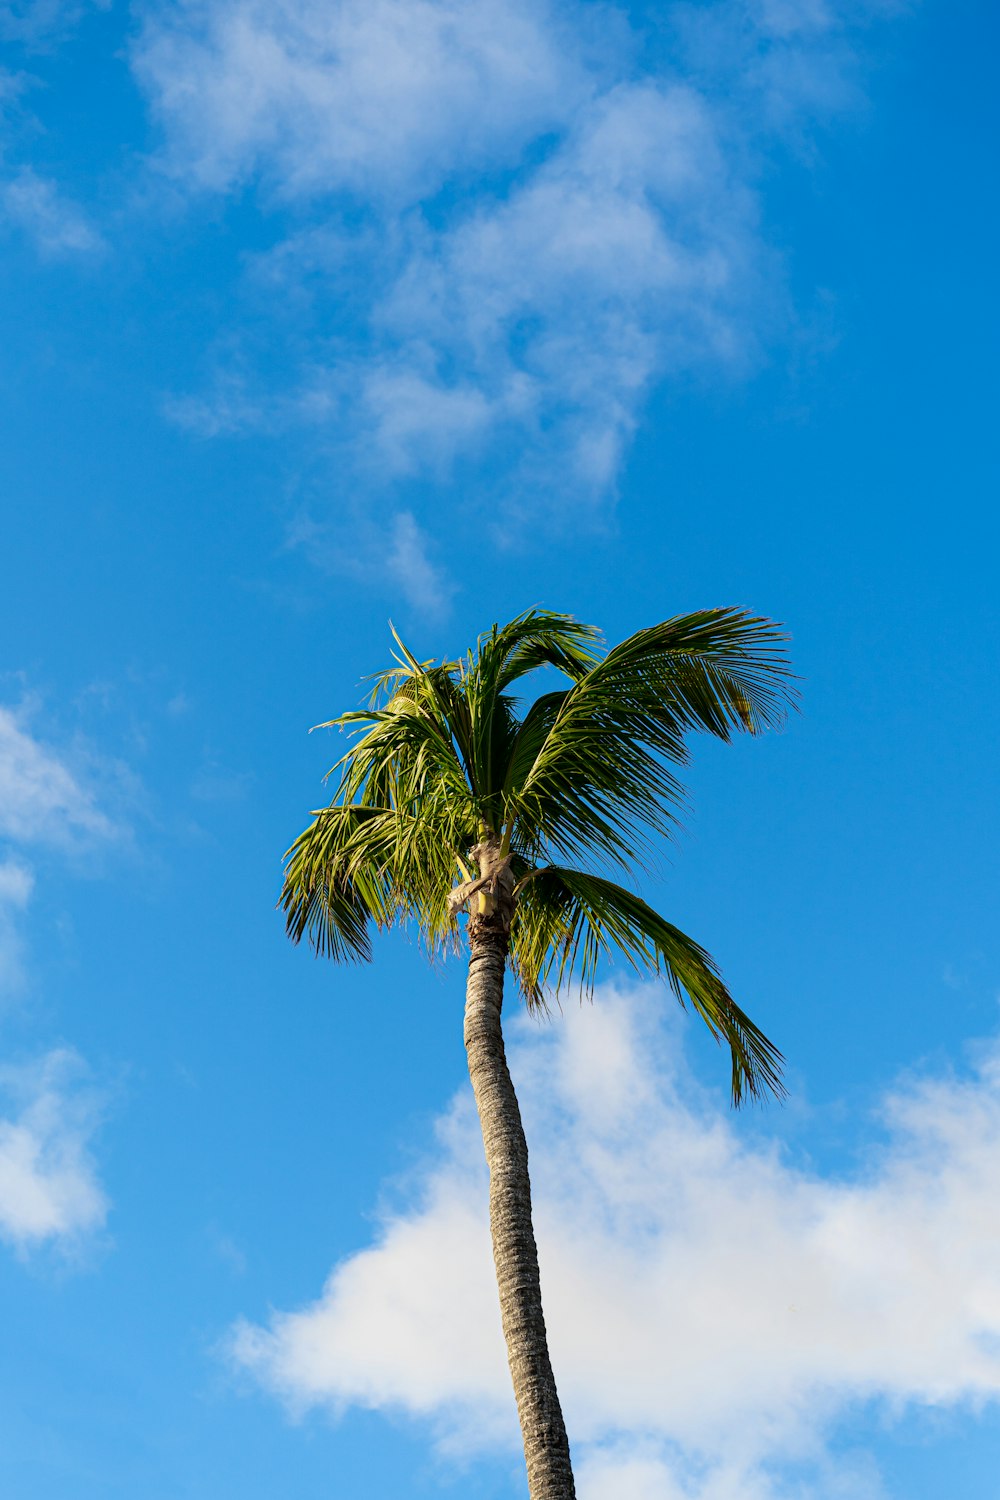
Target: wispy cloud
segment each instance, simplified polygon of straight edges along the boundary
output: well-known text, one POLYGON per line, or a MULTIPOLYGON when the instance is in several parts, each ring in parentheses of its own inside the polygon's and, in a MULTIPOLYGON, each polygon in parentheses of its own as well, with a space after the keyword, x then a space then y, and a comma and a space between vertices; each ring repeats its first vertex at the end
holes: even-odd
POLYGON ((335 522, 319 521, 309 514, 300 514, 288 530, 287 548, 301 551, 325 573, 370 581, 377 579, 391 584, 393 591, 429 620, 444 614, 456 589, 445 569, 434 559, 435 545, 409 509, 396 512, 387 507, 371 516, 357 515, 349 525, 342 516, 335 522))
MULTIPOLYGON (((49 1243, 68 1253, 104 1224, 108 1206, 89 1147, 100 1118, 102 1100, 77 1052, 60 1046, 28 1064, 0 1066, 0 1238, 21 1253, 49 1243)), ((35 733, 30 703, 15 708, 0 706, 0 1000, 15 995, 26 985, 28 969, 24 922, 36 883, 35 864, 47 853, 72 859, 129 839, 126 821, 107 810, 106 791, 112 799, 122 768, 113 767, 109 785, 102 785, 102 765, 83 743, 62 749, 35 733)))
POLYGON ((508 485, 575 501, 576 509, 604 501, 613 489, 644 396, 655 377, 705 365, 740 367, 749 354, 754 319, 767 304, 754 201, 727 161, 712 110, 687 86, 623 84, 595 100, 543 164, 499 201, 478 207, 451 228, 414 244, 409 262, 374 312, 374 327, 384 352, 362 375, 361 400, 370 439, 390 469, 407 473, 443 452, 514 450, 521 456, 502 465, 508 485))
POLYGON ((34 887, 34 875, 26 865, 14 859, 0 861, 0 997, 15 993, 21 989, 25 980, 24 959, 24 945, 19 918, 29 901, 34 887))
POLYGON ((75 27, 89 12, 107 9, 112 0, 0 0, 0 38, 34 49, 40 49, 58 40, 75 27))
POLYGON ((34 731, 32 704, 0 708, 0 999, 22 989, 27 975, 24 921, 36 881, 35 865, 47 854, 74 861, 110 847, 128 845, 131 828, 116 806, 121 801, 122 783, 129 780, 122 765, 102 761, 87 743, 77 740, 60 748, 34 731))
POLYGON ((0 1067, 0 1093, 13 1111, 0 1117, 0 1236, 22 1254, 51 1242, 68 1251, 104 1225, 108 1206, 90 1150, 90 1143, 100 1118, 101 1102, 77 1053, 61 1048, 28 1065, 0 1067))
POLYGON ((426 616, 434 616, 442 612, 454 590, 443 571, 430 560, 427 541, 411 512, 402 512, 394 518, 389 536, 385 562, 387 573, 404 598, 426 616))
POLYGON ((867 21, 890 7, 873 0, 724 0, 708 5, 677 4, 653 17, 563 0, 493 0, 473 8, 444 0, 199 0, 150 10, 133 61, 162 129, 161 167, 196 196, 256 188, 278 232, 275 250, 253 260, 244 291, 280 303, 288 338, 278 391, 240 360, 208 393, 174 403, 176 414, 207 433, 295 421, 322 428, 370 489, 452 479, 456 463, 482 463, 507 496, 550 497, 553 512, 598 515, 612 497, 647 395, 657 382, 713 369, 729 377, 750 367, 784 321, 781 261, 763 231, 756 187, 761 159, 778 144, 804 150, 817 123, 859 100, 859 43, 867 21))
POLYGON ((8 226, 18 229, 29 237, 42 257, 54 259, 78 256, 92 256, 101 252, 105 247, 103 239, 80 208, 64 195, 55 182, 38 174, 29 167, 23 167, 5 182, 0 183, 0 211, 8 226))
POLYGON ((25 100, 41 83, 35 69, 41 55, 55 51, 90 13, 108 8, 111 0, 0 0, 0 42, 7 44, 4 66, 0 66, 0 239, 10 234, 27 239, 42 260, 94 259, 108 246, 84 208, 51 176, 20 160, 46 131, 25 100))
POLYGON ((125 832, 124 825, 112 818, 99 804, 97 792, 91 782, 91 755, 81 750, 82 770, 72 765, 72 752, 60 751, 32 731, 29 709, 0 707, 0 836, 22 845, 50 845, 72 850, 89 841, 121 838, 125 832))
MULTIPOLYGON (((697 1092, 680 1061, 674 1029, 660 1020, 662 996, 604 993, 593 1009, 567 1012, 546 1034, 522 1029, 512 1063, 528 1122, 547 1321, 586 1500, 721 1500, 878 1494, 877 1474, 863 1454, 846 1470, 828 1443, 840 1417, 860 1400, 879 1400, 891 1411, 995 1400, 1000 1394, 1000 1281, 995 1252, 1000 1226, 995 1184, 1000 1167, 1000 1045, 982 1046, 968 1075, 909 1078, 893 1089, 869 1127, 862 1171, 828 1177, 792 1163, 777 1145, 763 1145, 697 1092)), ((413 1203, 387 1216, 374 1245, 337 1265, 315 1304, 236 1329, 230 1348, 235 1361, 293 1406, 396 1408, 431 1422, 444 1445, 470 1450, 515 1439, 489 1252, 481 1149, 471 1105, 464 1092, 439 1125, 437 1149, 415 1182, 413 1203)))
POLYGON ((162 6, 151 11, 134 55, 136 69, 168 134, 163 163, 170 172, 202 189, 220 191, 259 176, 277 198, 326 197, 341 191, 398 205, 435 193, 457 170, 507 165, 537 135, 562 123, 567 107, 588 88, 571 24, 575 12, 537 0, 486 0, 473 7, 440 0, 198 0, 180 7, 162 6))

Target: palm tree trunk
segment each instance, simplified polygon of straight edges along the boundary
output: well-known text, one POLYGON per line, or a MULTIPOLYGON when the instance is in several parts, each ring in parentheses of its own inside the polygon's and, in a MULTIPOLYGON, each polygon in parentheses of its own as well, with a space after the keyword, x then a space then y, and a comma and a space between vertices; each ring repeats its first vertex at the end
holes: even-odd
POLYGON ((532 1224, 527 1147, 517 1100, 506 1061, 501 1025, 501 1016, 507 937, 500 919, 481 916, 469 923, 470 956, 464 1031, 471 1080, 479 1114, 490 1177, 490 1222, 503 1329, 521 1427, 531 1500, 574 1500, 575 1492, 568 1442, 549 1356, 542 1307, 537 1253, 532 1224))

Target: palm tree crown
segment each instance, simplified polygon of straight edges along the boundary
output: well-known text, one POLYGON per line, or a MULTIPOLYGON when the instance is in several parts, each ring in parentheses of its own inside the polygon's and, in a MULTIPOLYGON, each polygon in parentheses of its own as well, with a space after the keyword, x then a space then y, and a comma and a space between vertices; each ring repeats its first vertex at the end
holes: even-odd
POLYGON ((290 935, 339 960, 370 958, 370 928, 414 920, 431 952, 456 944, 459 911, 500 920, 507 934, 508 961, 529 1008, 572 983, 591 993, 600 956, 619 949, 635 968, 661 972, 683 1004, 685 997, 731 1054, 733 1101, 781 1091, 781 1055, 733 1000, 709 954, 608 873, 630 877, 647 862, 656 841, 674 834, 683 792, 675 771, 687 761, 685 736, 700 730, 727 741, 736 732, 756 733, 780 723, 795 692, 779 626, 735 608, 694 612, 642 630, 607 650, 597 630, 566 615, 533 609, 483 634, 465 659, 419 662, 396 635, 395 665, 375 678, 369 706, 327 722, 353 732, 353 743, 334 768, 340 780, 331 805, 319 811, 288 852, 282 899, 290 935), (543 691, 526 704, 519 694, 525 678, 541 670, 543 691))

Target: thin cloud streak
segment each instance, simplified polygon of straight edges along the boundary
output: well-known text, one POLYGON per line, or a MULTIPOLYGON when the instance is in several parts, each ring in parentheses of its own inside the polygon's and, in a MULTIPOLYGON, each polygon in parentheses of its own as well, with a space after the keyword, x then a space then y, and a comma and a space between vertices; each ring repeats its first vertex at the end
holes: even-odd
POLYGON ((446 613, 456 588, 445 570, 434 558, 435 546, 410 510, 396 512, 388 511, 373 518, 357 515, 351 528, 341 520, 335 523, 318 521, 310 514, 300 514, 288 530, 286 549, 301 551, 314 565, 331 576, 346 576, 369 583, 390 581, 395 594, 426 619, 435 620, 446 613))

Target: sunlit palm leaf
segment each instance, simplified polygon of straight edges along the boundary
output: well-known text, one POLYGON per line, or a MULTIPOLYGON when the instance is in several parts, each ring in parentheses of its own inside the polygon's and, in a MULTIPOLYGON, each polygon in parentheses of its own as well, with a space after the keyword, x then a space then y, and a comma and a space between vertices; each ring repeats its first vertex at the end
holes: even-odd
POLYGON ((289 850, 281 901, 291 936, 339 959, 370 957, 369 927, 414 921, 431 950, 453 943, 458 930, 447 899, 454 885, 474 887, 469 850, 485 837, 509 857, 518 888, 509 956, 529 1006, 543 1005, 547 985, 557 991, 571 981, 591 990, 600 958, 620 950, 636 968, 659 971, 732 1051, 734 1098, 780 1090, 780 1055, 734 1003, 708 954, 626 889, 561 863, 568 858, 635 870, 657 837, 671 836, 683 793, 673 769, 686 760, 685 736, 695 729, 725 738, 777 724, 794 695, 779 627, 738 610, 708 610, 654 625, 602 655, 597 631, 566 616, 533 609, 485 633, 465 661, 420 662, 396 634, 395 665, 376 677, 369 707, 328 721, 352 735, 351 745, 333 769, 340 776, 334 798, 289 850), (558 670, 568 686, 543 693, 520 717, 510 688, 536 668, 558 670))
POLYGON ((717 1039, 728 1042, 732 1059, 732 1094, 737 1104, 746 1093, 756 1098, 768 1092, 781 1096, 781 1054, 734 1002, 709 954, 630 891, 597 876, 571 869, 550 867, 528 874, 520 893, 512 940, 512 957, 515 971, 530 1004, 536 1004, 548 985, 556 995, 570 984, 592 993, 599 958, 620 951, 635 969, 662 973, 679 999, 687 998, 717 1039))
POLYGON ((734 732, 754 732, 781 722, 792 692, 780 627, 739 610, 710 610, 670 620, 637 633, 613 649, 565 693, 529 766, 527 753, 521 754, 507 790, 511 813, 524 827, 545 828, 552 848, 578 857, 592 850, 628 869, 647 848, 647 834, 670 836, 683 790, 669 767, 686 762, 685 734, 695 728, 728 740, 734 732))

